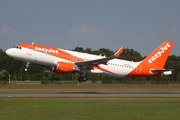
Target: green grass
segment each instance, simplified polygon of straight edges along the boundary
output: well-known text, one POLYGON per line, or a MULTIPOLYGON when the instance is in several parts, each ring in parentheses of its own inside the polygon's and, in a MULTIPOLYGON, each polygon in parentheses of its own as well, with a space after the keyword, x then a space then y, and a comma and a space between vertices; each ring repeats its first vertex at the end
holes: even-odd
MULTIPOLYGON (((0 98, 0 120, 179 120, 180 116, 180 98, 0 98)), ((34 85, 30 84, 16 85, 11 84, 9 85, 0 85, 0 92, 3 91, 61 91, 59 92, 66 91, 92 91, 96 92, 105 91, 180 91, 180 85, 123 85, 119 84, 115 85, 90 84, 83 84, 76 84, 70 85, 64 84, 52 85, 34 85)))
POLYGON ((180 98, 0 98, 0 119, 3 120, 121 120, 119 119, 126 120, 179 120, 180 116, 180 98))

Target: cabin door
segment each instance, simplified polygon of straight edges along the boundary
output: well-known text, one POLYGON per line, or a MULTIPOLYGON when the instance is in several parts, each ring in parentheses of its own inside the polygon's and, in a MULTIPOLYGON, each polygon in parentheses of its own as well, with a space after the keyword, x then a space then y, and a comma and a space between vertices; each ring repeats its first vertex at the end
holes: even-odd
POLYGON ((139 74, 141 73, 142 67, 141 65, 138 65, 136 69, 136 73, 139 74))
POLYGON ((29 55, 32 55, 33 46, 32 45, 28 45, 27 53, 25 54, 29 55))

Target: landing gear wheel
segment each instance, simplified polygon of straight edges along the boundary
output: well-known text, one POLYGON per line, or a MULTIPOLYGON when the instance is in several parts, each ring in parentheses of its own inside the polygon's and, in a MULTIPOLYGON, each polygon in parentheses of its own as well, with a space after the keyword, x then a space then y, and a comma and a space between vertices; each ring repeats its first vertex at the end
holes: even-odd
POLYGON ((82 78, 83 82, 86 82, 87 80, 87 76, 83 76, 82 78))
POLYGON ((87 76, 83 76, 82 78, 81 75, 78 79, 79 82, 86 82, 87 80, 87 76))
POLYGON ((79 77, 78 80, 80 82, 84 81, 83 80, 83 77, 79 77))

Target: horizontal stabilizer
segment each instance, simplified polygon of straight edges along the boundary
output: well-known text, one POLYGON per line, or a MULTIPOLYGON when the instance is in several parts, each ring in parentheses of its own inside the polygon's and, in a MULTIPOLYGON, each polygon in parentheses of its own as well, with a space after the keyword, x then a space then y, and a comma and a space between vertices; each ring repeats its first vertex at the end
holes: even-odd
POLYGON ((165 69, 161 70, 149 70, 154 74, 163 73, 160 75, 171 75, 173 70, 171 69, 165 69))

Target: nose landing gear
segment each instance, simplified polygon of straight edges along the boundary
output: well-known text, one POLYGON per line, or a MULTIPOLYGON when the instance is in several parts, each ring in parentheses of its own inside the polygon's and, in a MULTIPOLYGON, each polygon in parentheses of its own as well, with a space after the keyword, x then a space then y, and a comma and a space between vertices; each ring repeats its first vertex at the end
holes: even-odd
POLYGON ((27 71, 30 63, 28 62, 27 61, 25 71, 27 71))

